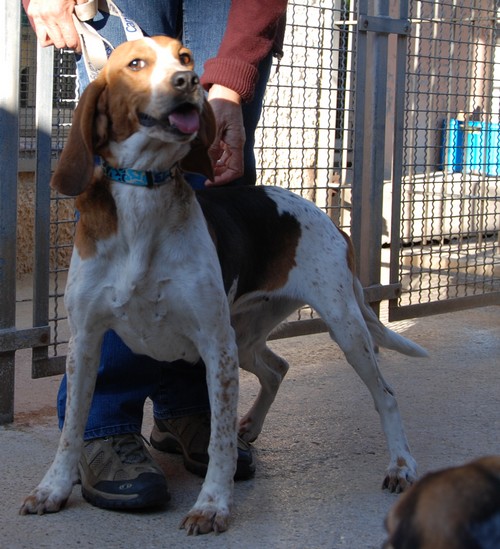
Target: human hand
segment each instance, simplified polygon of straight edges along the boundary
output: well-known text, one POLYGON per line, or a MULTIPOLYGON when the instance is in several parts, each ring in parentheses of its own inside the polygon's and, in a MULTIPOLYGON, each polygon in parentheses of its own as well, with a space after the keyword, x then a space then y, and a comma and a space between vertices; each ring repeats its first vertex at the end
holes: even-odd
POLYGON ((243 149, 245 141, 245 133, 240 96, 232 90, 220 85, 213 85, 210 89, 208 96, 217 124, 216 137, 209 151, 209 155, 214 163, 214 181, 207 181, 206 186, 217 186, 226 184, 242 176, 244 171, 243 154, 243 149))
POLYGON ((75 3, 79 3, 86 0, 22 0, 22 3, 32 26, 42 47, 45 47, 53 45, 58 48, 67 48, 80 52, 81 48, 79 36, 75 28, 72 17, 74 10, 75 3))

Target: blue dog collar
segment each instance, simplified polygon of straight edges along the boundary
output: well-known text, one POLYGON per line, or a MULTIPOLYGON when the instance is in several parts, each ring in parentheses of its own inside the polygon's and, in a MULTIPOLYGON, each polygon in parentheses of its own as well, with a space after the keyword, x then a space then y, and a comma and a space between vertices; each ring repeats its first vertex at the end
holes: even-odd
POLYGON ((111 166, 103 160, 102 163, 103 174, 109 179, 115 182, 144 187, 160 186, 169 182, 173 178, 171 170, 158 172, 152 171, 144 171, 129 169, 118 169, 111 166))

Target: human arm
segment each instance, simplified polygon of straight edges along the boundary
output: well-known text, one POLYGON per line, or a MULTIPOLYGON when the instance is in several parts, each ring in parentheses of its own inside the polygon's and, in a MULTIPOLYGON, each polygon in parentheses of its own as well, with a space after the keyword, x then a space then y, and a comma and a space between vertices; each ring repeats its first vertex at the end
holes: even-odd
POLYGON ((287 0, 232 0, 225 33, 216 56, 205 63, 204 70, 201 80, 204 87, 208 89, 215 84, 221 85, 235 91, 245 103, 252 99, 258 77, 258 67, 261 61, 269 54, 273 47, 279 23, 286 10, 287 0))
POLYGON ((223 185, 241 176, 244 168, 243 149, 245 141, 245 132, 241 108, 241 104, 252 99, 258 77, 258 67, 260 62, 268 56, 274 45, 279 23, 282 19, 286 10, 287 0, 274 0, 266 2, 259 0, 233 0, 230 10, 225 34, 216 57, 208 60, 201 81, 205 88, 209 90, 208 98, 213 108, 217 123, 217 136, 210 151, 211 156, 215 163, 215 180, 206 185, 223 185))

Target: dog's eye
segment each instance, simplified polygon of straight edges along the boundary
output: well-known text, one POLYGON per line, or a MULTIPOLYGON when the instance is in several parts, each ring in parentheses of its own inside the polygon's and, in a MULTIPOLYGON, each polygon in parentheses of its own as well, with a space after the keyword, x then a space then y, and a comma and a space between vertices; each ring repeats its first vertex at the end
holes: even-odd
POLYGON ((142 69, 146 66, 146 62, 144 60, 136 58, 129 63, 128 67, 132 70, 134 71, 138 71, 142 69))
POLYGON ((189 53, 185 52, 181 52, 179 55, 179 59, 181 63, 181 64, 185 66, 190 64, 192 61, 191 55, 189 53))

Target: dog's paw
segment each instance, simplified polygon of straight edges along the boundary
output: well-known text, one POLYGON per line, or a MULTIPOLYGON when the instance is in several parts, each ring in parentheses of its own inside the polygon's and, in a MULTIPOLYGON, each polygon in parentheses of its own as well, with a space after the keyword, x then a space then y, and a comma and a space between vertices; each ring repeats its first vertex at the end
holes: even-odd
POLYGON ((19 514, 23 515, 32 514, 36 514, 41 515, 45 513, 51 513, 58 512, 65 504, 69 496, 60 494, 51 489, 38 487, 26 498, 19 511, 19 514))
POLYGON ((394 493, 400 493, 406 490, 417 480, 416 464, 412 457, 406 459, 401 457, 397 459, 396 464, 391 464, 388 468, 382 486, 382 488, 394 493))
POLYGON ((209 533, 213 531, 217 534, 227 530, 229 522, 229 513, 211 508, 203 510, 193 508, 183 520, 180 525, 180 529, 185 529, 188 535, 196 535, 209 533))
POLYGON ((251 443, 255 441, 258 437, 260 433, 260 429, 254 420, 251 415, 248 414, 240 420, 239 425, 238 434, 241 439, 247 443, 251 443))

